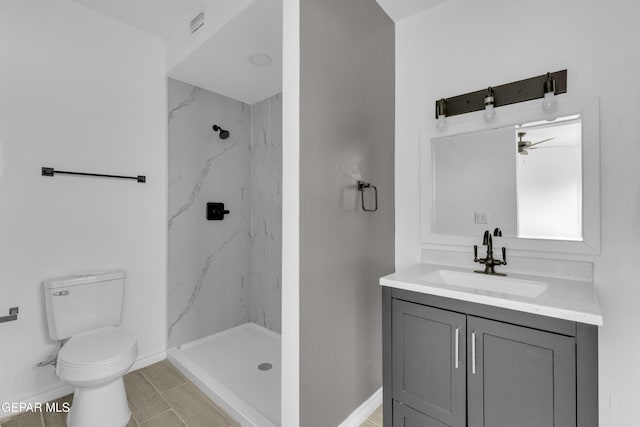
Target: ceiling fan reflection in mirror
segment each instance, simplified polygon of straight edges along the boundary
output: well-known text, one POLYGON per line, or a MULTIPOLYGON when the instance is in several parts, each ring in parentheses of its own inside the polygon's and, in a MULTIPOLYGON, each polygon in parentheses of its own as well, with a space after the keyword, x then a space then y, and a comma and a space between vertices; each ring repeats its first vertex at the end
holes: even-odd
POLYGON ((556 138, 550 138, 535 142, 529 141, 525 141, 522 139, 526 136, 527 132, 519 132, 517 133, 519 140, 517 141, 518 153, 522 155, 527 155, 529 154, 528 150, 533 149, 542 148, 546 147, 536 147, 538 145, 552 140, 556 138))

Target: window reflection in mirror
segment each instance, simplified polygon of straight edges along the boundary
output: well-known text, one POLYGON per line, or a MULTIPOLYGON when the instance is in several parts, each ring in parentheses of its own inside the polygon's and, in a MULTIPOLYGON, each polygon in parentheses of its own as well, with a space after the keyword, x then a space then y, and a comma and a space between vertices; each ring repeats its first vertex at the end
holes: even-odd
POLYGON ((567 240, 582 241, 582 180, 581 121, 580 116, 570 116, 550 122, 539 122, 516 126, 515 133, 518 143, 516 158, 517 236, 523 238, 567 240))

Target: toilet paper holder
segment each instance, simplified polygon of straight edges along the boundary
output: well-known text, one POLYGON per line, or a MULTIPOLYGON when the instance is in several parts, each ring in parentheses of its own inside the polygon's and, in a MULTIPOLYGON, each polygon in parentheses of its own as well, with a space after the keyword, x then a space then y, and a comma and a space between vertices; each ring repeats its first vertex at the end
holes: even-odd
POLYGON ((8 322, 17 320, 18 317, 19 307, 11 307, 9 310, 9 315, 0 317, 0 323, 8 322))

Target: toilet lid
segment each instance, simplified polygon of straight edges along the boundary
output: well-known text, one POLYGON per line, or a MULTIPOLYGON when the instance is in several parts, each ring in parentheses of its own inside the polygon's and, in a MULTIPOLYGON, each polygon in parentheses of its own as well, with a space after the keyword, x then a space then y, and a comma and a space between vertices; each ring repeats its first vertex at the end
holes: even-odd
POLYGON ((110 364, 127 355, 136 344, 136 337, 132 333, 115 327, 110 326, 108 327, 77 334, 70 338, 68 342, 63 346, 58 355, 58 361, 70 366, 98 366, 110 364))

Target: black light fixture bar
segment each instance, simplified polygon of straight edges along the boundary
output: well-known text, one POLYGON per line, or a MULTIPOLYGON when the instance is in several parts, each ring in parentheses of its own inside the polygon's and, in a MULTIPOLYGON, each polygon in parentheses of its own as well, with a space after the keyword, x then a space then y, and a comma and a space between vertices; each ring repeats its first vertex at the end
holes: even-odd
MULTIPOLYGON (((547 81, 547 74, 544 74, 530 78, 497 86, 492 86, 494 93, 494 107, 498 107, 536 99, 540 99, 544 97, 545 82, 547 81)), ((453 116, 486 109, 484 101, 487 94, 487 87, 480 90, 448 98, 445 98, 446 107, 445 112, 445 116, 453 116)), ((555 94, 562 94, 567 92, 567 69, 550 73, 550 77, 555 81, 555 94)), ((435 100, 436 119, 439 112, 438 103, 442 100, 435 100)))
POLYGON ((49 176, 53 177, 55 174, 59 174, 81 176, 101 177, 110 178, 131 180, 135 180, 139 183, 146 183, 146 176, 128 176, 105 174, 101 174, 81 172, 63 171, 48 167, 42 167, 42 176, 49 176))

